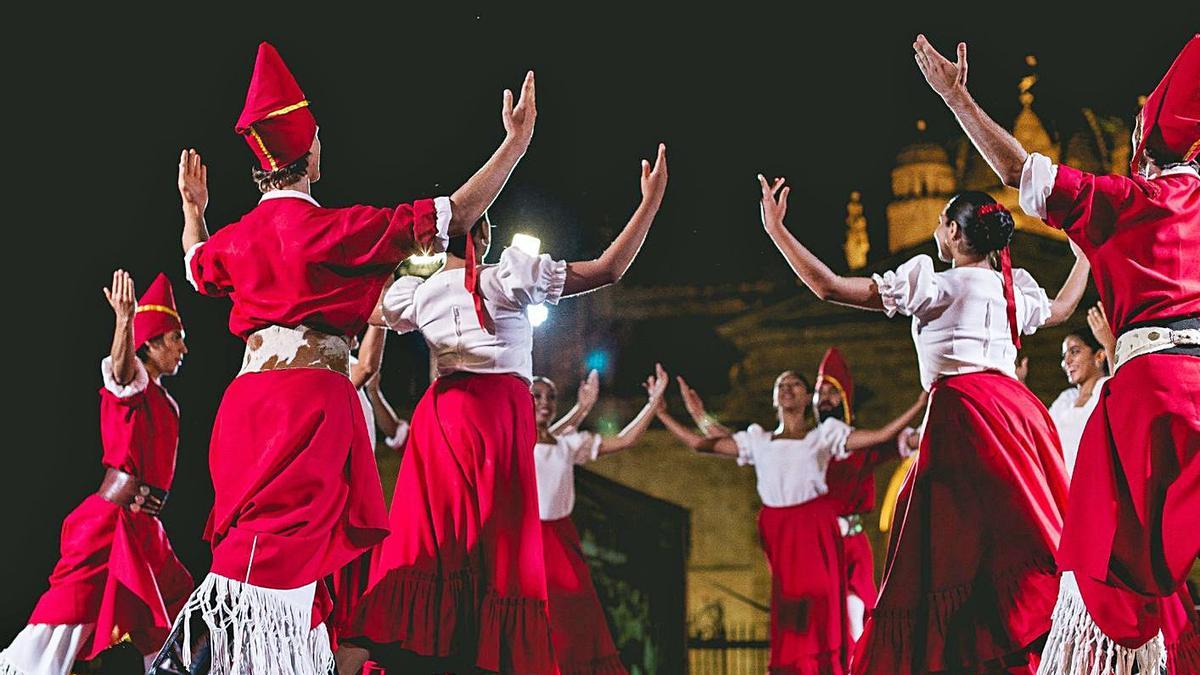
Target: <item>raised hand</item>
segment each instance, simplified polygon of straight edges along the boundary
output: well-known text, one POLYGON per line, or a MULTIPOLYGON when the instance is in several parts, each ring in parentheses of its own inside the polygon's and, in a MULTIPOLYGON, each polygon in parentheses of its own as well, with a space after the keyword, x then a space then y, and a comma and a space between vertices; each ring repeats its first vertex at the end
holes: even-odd
POLYGON ((178 188, 182 198, 184 211, 196 215, 203 215, 208 202, 207 168, 202 162, 200 154, 193 149, 181 151, 178 172, 178 188))
POLYGON ((508 138, 517 143, 523 151, 529 147, 533 133, 537 115, 536 104, 535 79, 533 71, 529 71, 524 80, 519 98, 514 108, 512 91, 507 89, 503 92, 502 115, 502 121, 508 138))
POLYGON ((932 89, 948 102, 952 99, 966 95, 968 65, 967 60, 967 48, 965 42, 960 42, 957 47, 957 62, 953 63, 941 56, 924 35, 918 35, 913 45, 915 59, 922 73, 932 89))
POLYGON ((580 384, 578 388, 577 398, 577 402, 580 407, 589 410, 594 406, 598 399, 599 387, 599 378, 598 371, 594 369, 589 372, 587 377, 580 384))
POLYGON ((686 383, 685 379, 681 376, 677 376, 677 380, 681 395, 689 415, 699 422, 707 417, 705 406, 699 394, 686 383))
POLYGON ((648 380, 648 387, 647 389, 650 400, 656 402, 662 400, 669 383, 669 379, 668 375, 660 363, 656 363, 655 372, 648 380))
POLYGON ((761 196, 760 213, 764 227, 782 226, 787 209, 787 199, 790 192, 790 187, 785 187, 785 179, 780 177, 769 183, 761 173, 757 175, 762 192, 761 196))
POLYGON ((641 163, 641 190, 644 200, 652 202, 656 205, 661 203, 668 179, 668 171, 665 144, 659 143, 656 160, 652 168, 648 161, 643 159, 641 163))
POLYGON ((123 270, 114 270, 111 286, 103 289, 106 298, 113 310, 118 320, 125 321, 131 321, 136 311, 137 304, 134 283, 130 275, 123 270))
POLYGON ((1104 309, 1102 303, 1098 303, 1093 307, 1089 308, 1087 312, 1087 322, 1094 336, 1110 355, 1115 351, 1116 337, 1112 331, 1104 309))

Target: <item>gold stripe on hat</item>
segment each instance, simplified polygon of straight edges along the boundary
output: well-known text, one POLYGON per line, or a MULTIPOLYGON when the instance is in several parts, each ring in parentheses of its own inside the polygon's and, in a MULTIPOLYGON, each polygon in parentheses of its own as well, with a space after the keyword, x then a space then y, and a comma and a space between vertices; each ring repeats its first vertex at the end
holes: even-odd
POLYGON ((266 146, 263 140, 252 125, 249 129, 250 135, 256 140, 264 155, 267 159, 271 167, 272 171, 279 169, 278 165, 275 159, 266 146))
POLYGON ((181 322, 181 317, 177 311, 167 306, 154 304, 138 305, 134 313, 150 311, 162 312, 170 315, 181 322))
POLYGON ((1194 156, 1200 149, 1200 138, 1198 138, 1188 151, 1183 157, 1186 160, 1191 161, 1187 159, 1194 156))
POLYGON ((265 115, 263 119, 268 119, 286 114, 304 107, 309 106, 309 101, 306 99, 295 104, 287 106, 269 113, 265 115))
POLYGON ((852 424, 852 417, 851 404, 841 383, 835 378, 827 374, 823 374, 818 379, 818 388, 821 381, 827 381, 835 387, 841 396, 843 404, 843 413, 844 421, 847 425, 852 424))

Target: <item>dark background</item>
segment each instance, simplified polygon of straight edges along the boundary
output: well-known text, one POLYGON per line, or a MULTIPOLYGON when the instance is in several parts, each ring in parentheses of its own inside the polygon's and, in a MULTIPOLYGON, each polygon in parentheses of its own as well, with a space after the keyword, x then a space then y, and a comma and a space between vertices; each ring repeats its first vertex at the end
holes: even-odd
MULTIPOLYGON (((238 368, 242 345, 224 329, 229 304, 197 296, 183 279, 175 172, 180 147, 197 147, 210 167, 209 227, 214 230, 252 207, 258 195, 249 178, 252 156, 232 129, 242 105, 258 41, 273 41, 296 74, 321 125, 324 178, 313 191, 322 204, 384 204, 452 191, 489 155, 501 138, 500 90, 518 86, 526 68, 538 71, 539 121, 532 148, 492 212, 502 242, 515 227, 534 232, 557 258, 596 255, 638 202, 637 165, 662 140, 668 144, 672 180, 656 226, 625 283, 644 285, 786 279, 790 273, 757 224, 755 172, 786 175, 794 185, 790 226, 826 260, 840 260, 846 197, 851 188, 863 190, 876 256, 886 253, 883 208, 896 149, 912 140, 914 119, 927 118, 932 139, 954 135, 953 119, 921 79, 911 57, 911 41, 921 29, 947 54, 961 38, 971 45, 971 89, 996 117, 1010 121, 1018 110, 1015 85, 1030 51, 1041 61, 1037 105, 1044 121, 1086 103, 1106 113, 1133 116, 1137 95, 1149 92, 1200 19, 1195 3, 1139 4, 1117 13, 1092 6, 1054 15, 1042 5, 974 4, 968 8, 875 10, 857 3, 786 10, 741 2, 718 11, 595 3, 576 8, 511 9, 495 3, 451 5, 434 13, 396 9, 376 14, 336 4, 308 13, 293 4, 249 3, 230 13, 205 5, 174 5, 160 12, 45 10, 45 16, 5 21, 6 258, 9 262, 6 311, 8 457, 2 484, 5 533, 0 575, 8 589, 0 607, 0 645, 23 625, 57 557, 58 524, 99 481, 98 366, 111 340, 112 317, 101 291, 116 266, 132 271, 140 291, 161 270, 173 280, 191 351, 179 376, 165 382, 184 411, 177 476, 165 523, 178 553, 198 578, 207 570, 207 548, 200 538, 212 494, 205 461, 208 433, 222 390, 238 368)), ((625 344, 623 361, 642 371, 652 358, 625 344)))

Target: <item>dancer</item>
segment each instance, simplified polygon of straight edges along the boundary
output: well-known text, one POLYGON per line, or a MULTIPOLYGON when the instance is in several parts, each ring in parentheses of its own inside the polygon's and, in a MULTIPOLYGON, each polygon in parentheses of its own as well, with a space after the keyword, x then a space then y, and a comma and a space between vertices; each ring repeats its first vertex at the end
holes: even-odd
POLYGON ((643 161, 641 176, 642 201, 623 230, 597 260, 567 263, 508 247, 496 265, 476 266, 488 250, 492 230, 485 216, 467 236, 452 238, 444 267, 428 279, 404 276, 389 288, 377 317, 399 332, 421 330, 436 360, 438 374, 414 412, 390 514, 392 533, 374 553, 370 589, 362 601, 355 627, 357 650, 345 645, 339 652, 339 669, 351 673, 365 660, 367 648, 401 649, 422 659, 425 667, 464 672, 474 668, 502 673, 548 673, 556 671, 547 613, 547 591, 532 451, 538 437, 529 389, 532 373, 532 330, 525 312, 528 306, 583 293, 618 281, 633 261, 658 210, 667 181, 665 146, 660 145, 654 167, 643 161))
POLYGON ((117 270, 104 293, 116 317, 111 353, 101 363, 100 418, 105 476, 97 493, 86 498, 63 522, 59 560, 50 578, 50 588, 42 595, 26 627, 0 655, 0 673, 7 675, 67 675, 77 658, 91 660, 126 635, 149 662, 168 633, 172 621, 193 587, 192 579, 174 553, 159 518, 174 476, 179 430, 179 408, 162 385, 162 377, 176 375, 187 349, 170 282, 160 273, 142 297, 135 301, 134 281, 126 271, 117 270))
MULTIPOLYGON (((841 503, 827 494, 826 474, 830 463, 847 458, 852 452, 893 440, 925 406, 925 392, 906 412, 879 430, 858 430, 831 416, 810 429, 806 416, 811 387, 801 374, 788 370, 776 377, 772 398, 779 422, 774 432, 755 424, 741 432, 725 435, 705 424, 713 435, 701 436, 676 420, 662 407, 657 414, 668 430, 692 449, 737 459, 738 465, 753 464, 763 506, 759 516, 759 534, 772 573, 770 673, 845 673, 848 664, 850 643, 846 598, 847 586, 843 535, 837 519, 841 503)), ((680 378, 680 390, 704 420, 711 420, 699 396, 680 378)))
POLYGON ((1083 429, 1100 399, 1099 393, 1103 385, 1108 379, 1108 355, 1112 350, 1109 340, 1115 345, 1115 338, 1097 309, 1090 308, 1088 314, 1089 328, 1073 330, 1063 341, 1061 366, 1072 386, 1062 392, 1049 407, 1048 411, 1057 429, 1062 446, 1068 478, 1072 474, 1083 429))
MULTIPOLYGON (((1170 607, 1200 549, 1200 345, 1200 175, 1197 166, 1200 139, 1200 33, 1190 40, 1148 99, 1136 120, 1130 177, 1093 175, 1028 152, 978 106, 967 90, 967 49, 959 43, 956 64, 942 57, 922 35, 914 42, 915 58, 931 88, 941 96, 984 158, 1007 186, 1019 187, 1021 208, 1065 232, 1089 257, 1100 299, 1118 339, 1113 377, 1106 383, 1081 438, 1058 561, 1062 569, 1073 571, 1087 610, 1055 621, 1056 642, 1094 651, 1099 661, 1129 660, 1130 652, 1154 640, 1163 624, 1163 598, 1170 607)), ((1171 659, 1194 658, 1200 672, 1200 644, 1187 645, 1164 633, 1171 659)))
POLYGON ((1054 559, 1067 487, 1059 443, 1045 408, 1014 376, 1019 334, 1031 334, 1041 326, 1061 323, 1072 314, 1086 288, 1088 265, 1080 251, 1067 281, 1053 303, 1027 272, 1009 267, 1008 245, 1014 226, 1010 213, 985 193, 965 192, 950 199, 934 233, 940 259, 953 264, 949 271, 935 273, 931 258, 920 254, 892 272, 870 278, 837 276, 789 233, 783 223, 789 189, 780 178, 769 184, 760 174, 763 226, 798 276, 820 299, 870 310, 911 315, 922 384, 931 393, 918 459, 901 493, 880 596, 857 647, 852 672, 896 675, 948 670, 1012 669, 1032 673, 1042 637, 1047 633, 1058 583, 1054 559), (992 269, 991 254, 998 254, 1001 270, 992 269))
POLYGON ((605 438, 595 433, 570 430, 558 435, 552 433, 552 423, 557 413, 557 388, 550 379, 535 376, 531 389, 538 433, 534 452, 551 632, 557 665, 562 675, 623 675, 627 672, 618 655, 582 552, 578 533, 570 517, 575 503, 574 467, 634 446, 653 420, 669 381, 659 364, 646 383, 649 400, 636 417, 615 437, 605 438))
POLYGON ((237 127, 260 162, 253 175, 263 195, 258 205, 238 221, 209 236, 203 217, 208 200, 206 169, 194 149, 181 153, 178 182, 184 209, 183 245, 189 281, 204 295, 231 297, 230 330, 248 342, 242 370, 226 390, 214 424, 209 455, 215 498, 206 534, 213 547, 213 565, 180 617, 181 627, 197 616, 207 625, 212 642, 212 673, 324 673, 334 665, 324 621, 331 605, 324 585, 316 583, 380 541, 388 531, 384 499, 358 396, 348 376, 348 344, 365 324, 394 267, 416 250, 441 250, 448 236, 463 235, 494 199, 530 143, 535 117, 533 73, 528 74, 517 106, 507 90, 501 107, 506 136, 495 155, 450 198, 425 199, 391 208, 323 208, 310 193, 320 174, 321 145, 309 103, 275 49, 263 42, 259 49, 246 104, 237 127))

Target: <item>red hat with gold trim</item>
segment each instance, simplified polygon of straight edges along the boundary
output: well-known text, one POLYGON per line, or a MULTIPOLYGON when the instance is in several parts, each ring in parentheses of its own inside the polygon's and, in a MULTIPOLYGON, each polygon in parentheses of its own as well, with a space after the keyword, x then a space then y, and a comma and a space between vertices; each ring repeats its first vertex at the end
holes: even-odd
POLYGON ((844 416, 847 424, 851 423, 854 399, 854 385, 848 365, 839 351, 835 348, 829 348, 825 354, 820 364, 816 384, 817 388, 824 382, 828 382, 834 386, 842 396, 844 416))
POLYGON ((1148 144, 1153 148, 1161 148, 1188 161, 1195 159, 1200 152, 1200 34, 1196 34, 1186 44, 1162 80, 1146 100, 1142 110, 1142 136, 1132 158, 1131 171, 1136 174, 1140 164, 1143 150, 1148 144))
POLYGON ((259 46, 256 60, 243 111, 237 121, 235 130, 244 137, 258 159, 263 170, 273 171, 295 162, 310 150, 317 131, 316 120, 309 108, 309 103, 292 74, 274 47, 264 41, 259 46))
POLYGON ((154 280, 138 301, 134 319, 134 349, 140 348, 148 341, 174 330, 183 330, 181 319, 175 304, 172 284, 164 274, 160 273, 154 280))

